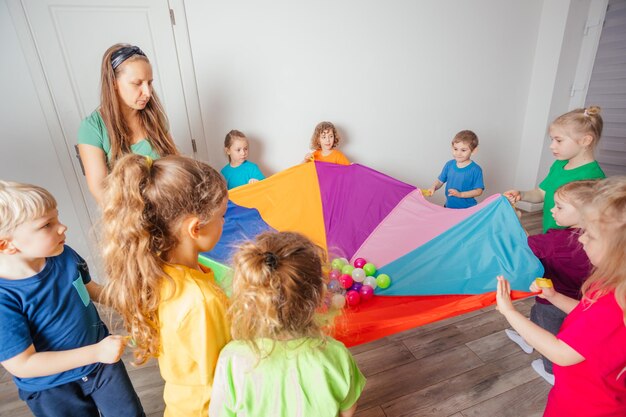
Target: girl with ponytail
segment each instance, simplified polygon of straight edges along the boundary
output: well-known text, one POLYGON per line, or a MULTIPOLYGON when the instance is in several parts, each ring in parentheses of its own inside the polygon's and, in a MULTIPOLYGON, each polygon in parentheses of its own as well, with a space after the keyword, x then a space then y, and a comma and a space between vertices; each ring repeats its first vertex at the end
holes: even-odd
POLYGON ((103 253, 108 280, 104 291, 106 301, 121 314, 126 329, 136 344, 134 353, 136 364, 142 364, 151 357, 158 358, 160 372, 165 381, 165 416, 207 416, 214 370, 220 350, 230 339, 229 325, 226 317, 227 303, 226 296, 216 284, 212 271, 197 264, 198 253, 212 249, 221 236, 227 201, 226 183, 217 172, 206 164, 182 156, 168 156, 154 161, 148 157, 130 154, 118 160, 105 182, 105 204, 103 210, 103 253))
POLYGON ((341 343, 325 335, 322 323, 317 314, 324 300, 325 285, 322 275, 322 263, 325 259, 322 249, 300 234, 288 232, 267 232, 258 236, 256 241, 243 244, 233 258, 234 271, 232 304, 229 310, 233 340, 222 351, 217 365, 209 415, 213 417, 240 415, 252 416, 352 416, 365 383, 364 378, 347 348, 341 343))

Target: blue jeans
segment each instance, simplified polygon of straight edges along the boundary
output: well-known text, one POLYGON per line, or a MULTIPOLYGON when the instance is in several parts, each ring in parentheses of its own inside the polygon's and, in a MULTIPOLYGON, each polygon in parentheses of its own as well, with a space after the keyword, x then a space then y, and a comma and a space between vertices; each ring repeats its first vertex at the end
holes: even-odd
MULTIPOLYGON (((536 302, 531 309, 530 316, 530 320, 544 329, 555 335, 558 333, 567 314, 553 305, 549 304, 543 304, 536 302)), ((553 375, 553 369, 552 362, 542 356, 545 370, 549 373, 553 375)))
POLYGON ((40 391, 30 392, 19 389, 19 396, 28 406, 36 417, 145 417, 141 403, 132 385, 124 365, 121 360, 114 364, 100 364, 95 371, 81 379, 55 387, 40 391))

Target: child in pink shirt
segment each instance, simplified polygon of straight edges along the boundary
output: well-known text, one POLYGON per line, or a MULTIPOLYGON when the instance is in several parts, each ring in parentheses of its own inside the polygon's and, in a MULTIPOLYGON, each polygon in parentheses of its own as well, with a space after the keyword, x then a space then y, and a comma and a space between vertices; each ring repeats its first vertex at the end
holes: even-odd
MULTIPOLYGON (((550 229, 545 233, 528 237, 528 244, 532 251, 541 261, 545 270, 544 277, 552 280, 555 290, 571 298, 580 300, 582 283, 591 273, 592 266, 578 238, 581 233, 582 207, 590 202, 594 195, 594 188, 596 180, 573 181, 559 187, 554 194, 555 206, 550 210, 557 225, 567 229, 550 229)), ((531 308, 530 318, 532 322, 556 335, 560 329, 567 314, 542 297, 536 297, 536 304, 531 308)), ((549 383, 554 385, 552 362, 544 357, 532 361, 532 368, 549 383)), ((505 329, 507 336, 516 343, 527 353, 532 353, 533 348, 524 341, 518 333, 510 329, 505 329)))
POLYGON ((540 288, 533 282, 531 289, 568 314, 559 332, 556 336, 533 323, 516 310, 510 299, 510 285, 504 277, 499 276, 496 297, 499 310, 524 340, 554 363, 555 384, 549 395, 544 417, 617 417, 626 415, 626 232, 626 176, 615 176, 598 182, 594 189, 595 195, 591 203, 583 207, 583 234, 578 238, 595 270, 583 285, 581 302, 549 288, 540 288))

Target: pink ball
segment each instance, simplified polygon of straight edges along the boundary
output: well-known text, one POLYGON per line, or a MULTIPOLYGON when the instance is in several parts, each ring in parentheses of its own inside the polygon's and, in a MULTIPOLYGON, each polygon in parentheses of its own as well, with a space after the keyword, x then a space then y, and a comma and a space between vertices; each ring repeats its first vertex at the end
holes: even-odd
POLYGON ((347 274, 343 274, 345 275, 341 275, 338 280, 341 285, 344 289, 350 288, 352 286, 353 282, 353 280, 351 276, 347 274))
POLYGON ((367 285, 363 285, 360 289, 359 291, 361 299, 364 302, 369 300, 374 297, 374 290, 371 286, 367 285))
POLYGON ((365 259, 361 258, 357 258, 354 262, 354 264, 353 264, 355 268, 363 268, 363 267, 367 262, 365 259))
POLYGON ((341 271, 340 271, 336 269, 332 269, 329 274, 330 281, 331 280, 338 280, 338 279, 341 275, 341 271))
POLYGON ((360 301, 360 296, 358 292, 352 290, 347 292, 345 297, 348 304, 348 305, 353 306, 358 305, 360 301))

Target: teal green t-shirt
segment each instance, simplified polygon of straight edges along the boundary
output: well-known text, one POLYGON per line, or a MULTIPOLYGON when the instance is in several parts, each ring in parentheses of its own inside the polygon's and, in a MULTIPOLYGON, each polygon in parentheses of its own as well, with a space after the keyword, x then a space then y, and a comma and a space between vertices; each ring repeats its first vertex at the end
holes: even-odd
MULTIPOLYGON (((109 136, 104 122, 98 110, 96 110, 81 122, 78 133, 78 144, 88 144, 99 148, 103 150, 107 157, 107 162, 109 162, 111 157, 111 146, 109 136)), ((148 156, 154 159, 160 158, 160 156, 153 148, 148 139, 144 139, 131 145, 131 151, 136 154, 144 156, 148 156)))
POLYGON ((233 341, 226 345, 221 352, 216 368, 209 412, 210 417, 220 417, 242 415, 249 417, 260 416, 285 417, 300 416, 336 417, 339 412, 351 408, 360 397, 366 381, 347 348, 340 342, 329 338, 325 345, 320 345, 320 339, 302 338, 288 341, 274 341, 267 339, 261 339, 257 342, 269 356, 259 359, 247 343, 240 341, 233 341))
POLYGON ((548 229, 561 228, 556 223, 550 211, 554 206, 554 192, 561 186, 572 181, 599 179, 605 178, 605 175, 597 161, 593 161, 574 169, 567 170, 563 167, 569 162, 566 160, 558 160, 553 163, 547 176, 539 185, 539 188, 545 191, 543 210, 543 228, 544 234, 548 229))

